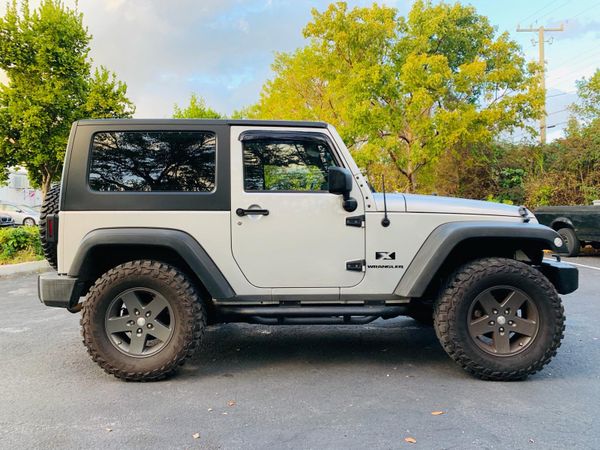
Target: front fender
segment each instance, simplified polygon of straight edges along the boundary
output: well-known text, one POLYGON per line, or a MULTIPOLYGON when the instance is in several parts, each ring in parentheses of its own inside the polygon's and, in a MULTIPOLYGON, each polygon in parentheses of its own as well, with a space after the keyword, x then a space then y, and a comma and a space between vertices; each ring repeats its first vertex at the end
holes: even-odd
POLYGON ((399 296, 417 298, 422 296, 430 283, 448 256, 460 243, 470 239, 478 238, 485 239, 525 240, 534 242, 542 248, 558 252, 564 247, 558 233, 548 227, 540 224, 519 222, 469 221, 452 222, 441 225, 434 230, 425 241, 411 262, 393 293, 399 296), (560 240, 561 246, 557 247, 556 243, 560 242, 556 238, 560 240))
MULTIPOLYGON (((570 219, 566 217, 558 217, 551 221, 550 228, 551 226, 554 230, 555 225, 560 224, 565 224, 574 229, 574 225, 570 219)), ((561 228, 563 227, 558 227, 561 228)))

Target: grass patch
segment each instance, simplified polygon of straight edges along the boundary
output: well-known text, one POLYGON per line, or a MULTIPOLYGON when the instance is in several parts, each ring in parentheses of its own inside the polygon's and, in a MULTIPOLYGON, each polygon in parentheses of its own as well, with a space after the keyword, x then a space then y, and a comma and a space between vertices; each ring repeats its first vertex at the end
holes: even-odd
POLYGON ((26 227, 4 228, 0 229, 0 265, 12 264, 26 262, 42 260, 44 258, 40 239, 39 228, 33 226, 31 227, 26 227))

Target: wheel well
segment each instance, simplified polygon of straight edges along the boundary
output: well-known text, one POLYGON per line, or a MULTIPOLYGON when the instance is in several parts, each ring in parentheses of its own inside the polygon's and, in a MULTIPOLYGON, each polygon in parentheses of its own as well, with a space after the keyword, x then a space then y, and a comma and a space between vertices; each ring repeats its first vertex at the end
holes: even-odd
POLYGON ((457 244, 446 258, 434 276, 429 283, 422 297, 422 301, 430 301, 435 298, 448 277, 459 267, 470 261, 481 258, 488 257, 501 257, 518 260, 534 264, 540 264, 543 258, 543 249, 548 246, 542 241, 530 239, 498 238, 486 238, 473 238, 467 239, 457 244))
POLYGON ((182 257, 174 250, 168 247, 159 246, 137 245, 112 245, 99 245, 92 248, 85 257, 79 276, 80 280, 84 283, 83 289, 80 295, 85 296, 91 287, 100 276, 112 268, 129 261, 140 260, 148 260, 159 261, 170 265, 185 273, 199 291, 203 299, 207 300, 206 305, 208 308, 212 302, 208 301, 211 297, 201 280, 182 257))
POLYGON ((559 229, 566 228, 573 229, 573 226, 570 224, 564 221, 560 220, 561 221, 557 221, 551 224, 551 228, 558 232, 559 229))

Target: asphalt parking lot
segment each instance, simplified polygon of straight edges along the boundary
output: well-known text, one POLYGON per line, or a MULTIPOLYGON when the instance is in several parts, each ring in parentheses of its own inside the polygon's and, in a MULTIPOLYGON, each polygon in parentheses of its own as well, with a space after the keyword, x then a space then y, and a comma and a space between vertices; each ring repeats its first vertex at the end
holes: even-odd
POLYGON ((567 317, 566 336, 555 360, 540 373, 523 382, 484 382, 471 378, 444 354, 431 328, 422 327, 409 319, 380 320, 366 326, 312 327, 271 327, 251 325, 225 325, 208 330, 203 351, 173 379, 156 383, 125 383, 105 374, 88 357, 79 335, 79 317, 62 310, 43 307, 37 300, 35 275, 0 279, 0 448, 315 448, 498 448, 551 449, 600 447, 600 297, 600 256, 571 259, 580 266, 580 290, 564 298, 567 317), (409 437, 417 441, 412 445, 404 440, 409 437))

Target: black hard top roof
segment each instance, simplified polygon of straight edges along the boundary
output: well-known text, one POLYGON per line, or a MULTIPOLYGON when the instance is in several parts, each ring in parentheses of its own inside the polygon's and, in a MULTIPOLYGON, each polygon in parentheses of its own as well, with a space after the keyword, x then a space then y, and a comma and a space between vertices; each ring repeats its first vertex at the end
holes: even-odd
POLYGON ((215 125, 246 126, 293 127, 320 128, 325 128, 329 125, 325 122, 307 121, 264 120, 225 119, 96 119, 90 120, 80 120, 76 122, 78 126, 95 125, 154 125, 192 125, 196 124, 215 125))

